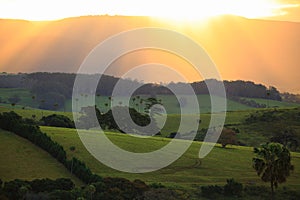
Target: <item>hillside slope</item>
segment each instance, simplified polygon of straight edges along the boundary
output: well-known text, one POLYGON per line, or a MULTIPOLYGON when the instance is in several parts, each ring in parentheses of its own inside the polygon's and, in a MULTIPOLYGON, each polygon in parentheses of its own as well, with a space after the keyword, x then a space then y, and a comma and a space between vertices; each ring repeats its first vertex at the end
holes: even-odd
MULTIPOLYGON (((149 173, 139 174, 133 174, 120 172, 112 169, 104 165, 95 159, 86 149, 81 142, 75 130, 71 129, 47 127, 41 127, 42 131, 48 134, 54 140, 62 144, 67 151, 68 156, 74 155, 85 162, 92 171, 102 176, 121 177, 127 178, 131 180, 140 179, 148 183, 159 182, 176 188, 197 189, 199 185, 216 184, 224 184, 227 178, 233 178, 245 184, 255 184, 259 185, 264 184, 256 174, 255 170, 252 167, 252 158, 254 155, 252 147, 244 147, 230 146, 224 150, 218 144, 208 156, 201 160, 197 159, 201 143, 195 141, 185 154, 179 159, 169 166, 158 171, 149 173), (76 151, 72 153, 69 149, 70 146, 76 146, 76 151)), ((106 133, 110 140, 121 148, 133 152, 149 152, 158 149, 167 144, 171 140, 164 138, 151 138, 147 139, 132 137, 124 134, 106 133)), ((300 153, 292 153, 292 161, 295 166, 295 170, 288 179, 288 182, 283 185, 292 188, 300 189, 299 181, 300 177, 300 153)))
POLYGON ((29 180, 45 178, 55 179, 60 178, 69 178, 73 180, 76 185, 82 185, 81 181, 75 177, 71 175, 67 169, 53 158, 46 152, 37 147, 28 141, 14 134, 0 129, 0 153, 0 177, 3 181, 7 181, 17 179, 22 179, 29 180))

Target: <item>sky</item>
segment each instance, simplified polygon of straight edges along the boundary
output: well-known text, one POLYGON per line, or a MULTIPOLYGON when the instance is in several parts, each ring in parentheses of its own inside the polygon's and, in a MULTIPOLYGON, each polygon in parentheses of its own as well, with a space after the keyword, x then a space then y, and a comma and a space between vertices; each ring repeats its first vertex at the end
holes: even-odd
MULTIPOLYGON (((263 19, 300 22, 300 0, 171 0, 76 0, 0 0, 0 18, 21 19, 38 21, 47 20, 55 20, 72 17, 91 15, 107 15, 153 16, 156 20, 150 20, 142 18, 120 19, 115 18, 117 25, 108 23, 103 22, 106 28, 104 32, 98 22, 81 23, 74 25, 72 20, 64 20, 55 22, 27 23, 20 21, 16 23, 5 23, 4 19, 0 25, 0 71, 14 72, 53 71, 76 72, 75 68, 79 66, 87 54, 98 42, 110 35, 129 29, 147 25, 167 27, 192 37, 207 50, 219 69, 223 79, 228 80, 242 79, 275 86, 282 91, 300 93, 299 78, 299 63, 300 27, 298 23, 274 22, 233 18, 227 20, 225 16, 208 19, 218 15, 236 15, 248 18, 263 19), (87 35, 86 28, 89 28, 88 37, 82 37, 87 35), (225 30, 223 24, 227 22, 225 30), (157 18, 168 19, 165 21, 157 18), (64 67, 68 64, 71 68, 64 67)), ((125 72, 127 68, 125 64, 130 66, 147 62, 161 63, 174 67, 183 68, 184 63, 172 58, 151 52, 151 56, 137 55, 129 56, 115 65, 124 67, 125 72)), ((165 78, 164 73, 160 73, 158 80, 165 78)), ((193 81, 200 77, 188 77, 193 81)), ((117 71, 124 72, 119 67, 117 71)), ((196 74, 191 72, 185 74, 196 74)))
POLYGON ((218 15, 226 14, 237 15, 249 18, 266 18, 289 21, 300 21, 300 0, 183 0, 153 0, 149 1, 135 0, 0 0, 0 18, 7 18, 33 20, 39 21, 42 20, 55 20, 70 17, 89 15, 103 15, 107 14, 111 15, 150 16, 161 17, 182 20, 196 20, 218 15))

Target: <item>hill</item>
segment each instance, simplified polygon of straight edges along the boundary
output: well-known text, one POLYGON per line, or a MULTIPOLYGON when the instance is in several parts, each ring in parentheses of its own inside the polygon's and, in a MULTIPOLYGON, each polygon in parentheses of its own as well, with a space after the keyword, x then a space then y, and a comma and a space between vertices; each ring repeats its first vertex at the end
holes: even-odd
POLYGON ((70 178, 75 184, 79 186, 83 184, 81 181, 69 173, 69 172, 65 167, 52 157, 46 152, 42 150, 28 141, 14 134, 0 129, 0 139, 1 143, 0 148, 0 163, 1 161, 0 170, 0 176, 3 181, 8 181, 16 179, 22 179, 29 180, 45 178, 55 179, 60 178, 70 178))
MULTIPOLYGON (((178 160, 169 166, 156 172, 141 174, 132 174, 120 172, 103 165, 94 158, 85 148, 82 144, 75 130, 70 129, 47 127, 42 127, 42 131, 46 133, 54 140, 60 143, 68 150, 68 156, 75 156, 82 160, 90 167, 92 171, 102 176, 120 177, 124 177, 132 180, 137 178, 145 181, 148 183, 161 183, 174 188, 182 188, 190 190, 197 190, 200 185, 215 184, 223 184, 227 178, 233 178, 245 184, 264 185, 255 172, 252 167, 253 147, 240 147, 234 146, 224 149, 217 145, 209 155, 200 161, 197 156, 201 145, 201 142, 194 142, 185 154, 178 160), (69 151, 69 146, 76 146, 76 152, 69 151)), ((159 148, 167 144, 171 140, 169 139, 156 137, 147 139, 134 137, 126 135, 107 132, 106 134, 113 143, 126 150, 134 152, 149 152, 159 148)), ((292 153, 292 161, 295 166, 295 170, 292 174, 285 186, 299 190, 299 183, 298 183, 300 171, 300 157, 300 153, 292 153)))
MULTIPOLYGON (((114 34, 140 27, 157 27, 170 29, 187 35, 195 40, 205 48, 218 67, 223 79, 234 80, 238 77, 243 80, 250 80, 264 84, 277 86, 281 91, 300 92, 297 82, 299 76, 297 72, 299 63, 297 49, 300 44, 299 36, 300 32, 300 23, 248 19, 231 16, 214 17, 206 23, 199 22, 179 24, 146 17, 100 16, 90 16, 88 17, 79 17, 47 22, 34 22, 18 20, 0 20, 0 70, 10 72, 22 72, 43 71, 53 71, 76 72, 83 60, 92 49, 103 40, 114 34)), ((147 62, 167 64, 178 69, 182 68, 183 63, 167 55, 160 59, 154 52, 151 56, 140 53, 129 55, 128 59, 123 59, 113 64, 108 73, 118 77, 132 67, 147 62)), ((163 76, 159 73, 155 73, 162 80, 167 78, 166 83, 177 79, 172 76, 163 76)), ((151 71, 142 75, 145 81, 150 80, 153 75, 151 71)), ((189 80, 193 81, 200 80, 190 73, 189 80)))

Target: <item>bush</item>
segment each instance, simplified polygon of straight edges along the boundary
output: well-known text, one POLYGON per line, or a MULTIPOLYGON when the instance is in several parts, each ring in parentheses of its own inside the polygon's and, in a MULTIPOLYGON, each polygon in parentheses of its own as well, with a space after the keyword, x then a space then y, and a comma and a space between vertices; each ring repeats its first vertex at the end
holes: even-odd
POLYGON ((259 197, 258 196, 262 197, 269 198, 270 194, 268 193, 270 193, 269 188, 268 188, 264 186, 251 186, 247 185, 249 186, 245 186, 244 191, 247 196, 255 196, 259 197))
POLYGON ((240 196, 242 193, 243 189, 243 185, 241 183, 237 182, 233 179, 227 179, 227 183, 224 187, 224 195, 229 196, 240 196))
POLYGON ((223 194, 223 188, 221 186, 215 185, 210 185, 206 186, 202 186, 201 188, 201 192, 203 197, 212 198, 216 198, 218 196, 223 194))
POLYGON ((153 183, 149 184, 149 187, 157 189, 158 188, 165 188, 165 186, 160 183, 153 183))

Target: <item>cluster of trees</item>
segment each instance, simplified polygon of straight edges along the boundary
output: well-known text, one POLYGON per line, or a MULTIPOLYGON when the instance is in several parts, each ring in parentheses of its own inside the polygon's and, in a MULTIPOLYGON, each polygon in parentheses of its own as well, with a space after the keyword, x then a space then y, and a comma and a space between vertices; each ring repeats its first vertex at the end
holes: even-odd
POLYGON ((300 126, 300 111, 299 107, 294 109, 284 110, 271 110, 257 111, 252 113, 245 119, 244 126, 252 126, 263 127, 261 134, 267 137, 270 142, 276 142, 281 144, 293 151, 298 151, 300 144, 300 135, 298 129, 296 128, 300 126), (271 122, 272 126, 269 125, 271 122), (271 133, 273 134, 266 134, 271 133))
POLYGON ((99 109, 95 106, 84 107, 81 111, 83 114, 79 119, 78 126, 79 124, 79 128, 89 129, 95 127, 99 124, 102 129, 116 130, 123 133, 132 133, 145 134, 154 133, 159 134, 159 129, 156 124, 157 123, 152 123, 150 127, 146 129, 149 133, 141 131, 137 126, 145 127, 150 124, 151 120, 150 116, 146 114, 142 114, 134 109, 135 108, 130 108, 126 106, 118 106, 111 108, 107 113, 101 113, 99 109), (113 113, 118 113, 118 116, 122 124, 117 124, 113 115, 113 113), (132 122, 128 119, 126 113, 129 112, 132 122), (96 114, 97 119, 94 118, 93 113, 97 113, 96 114))
POLYGON ((75 128, 74 122, 67 117, 63 115, 53 114, 48 116, 44 116, 40 119, 40 123, 39 124, 43 126, 49 126, 60 127, 71 128, 75 128))
POLYGON ((300 103, 300 97, 299 93, 298 95, 285 92, 286 93, 283 93, 281 94, 282 98, 283 101, 287 102, 296 103, 300 103))
POLYGON ((27 74, 13 74, 1 73, 0 76, 0 88, 24 88, 22 87, 26 86, 24 82, 26 75, 27 74))
POLYGON ((251 100, 250 100, 243 98, 235 96, 230 97, 231 101, 232 100, 248 106, 256 108, 266 108, 267 106, 266 104, 262 104, 255 102, 257 101, 251 100))
MULTIPOLYGON (((227 145, 240 145, 240 142, 238 141, 237 134, 239 131, 239 130, 234 128, 230 128, 224 127, 218 140, 218 144, 219 142, 222 146, 222 148, 226 148, 227 145)), ((197 131, 196 138, 195 136, 195 141, 204 141, 205 136, 210 134, 214 134, 215 130, 214 129, 210 130, 204 128, 202 129, 197 131)), ((174 134, 176 133, 171 133, 169 137, 176 135, 174 134), (172 134, 174 135, 171 135, 172 134)))
POLYGON ((145 199, 149 192, 157 189, 150 187, 140 180, 129 181, 129 180, 122 178, 112 178, 108 177, 101 180, 79 188, 75 187, 74 183, 69 179, 64 178, 60 178, 55 180, 47 179, 37 179, 30 181, 16 179, 16 180, 5 182, 4 184, 0 183, 0 199, 9 199, 13 200, 26 199, 66 199, 70 200, 87 199, 101 199, 105 200, 116 199, 124 200, 139 199, 145 199))
POLYGON ((25 120, 14 112, 8 112, 10 113, 5 112, 5 113, 0 114, 0 128, 14 133, 30 141, 34 144, 38 146, 46 151, 65 166, 69 170, 80 179, 84 182, 87 183, 95 182, 103 179, 97 175, 92 173, 90 169, 85 165, 85 163, 73 157, 72 160, 67 160, 66 152, 62 146, 53 140, 39 129, 39 127, 30 123, 25 118, 25 120))
MULTIPOLYGON (((51 197, 51 192, 59 190, 60 191, 70 191, 75 188, 75 184, 69 179, 65 178, 61 178, 54 180, 49 179, 45 178, 47 179, 35 179, 31 181, 16 179, 12 181, 5 182, 2 188, 2 184, 1 183, 0 195, 0 199, 5 199, 5 197, 8 199, 14 200, 25 199, 32 199, 43 196, 46 197, 49 195, 45 195, 49 193, 51 197)), ((50 198, 45 198, 48 199, 50 198)))

